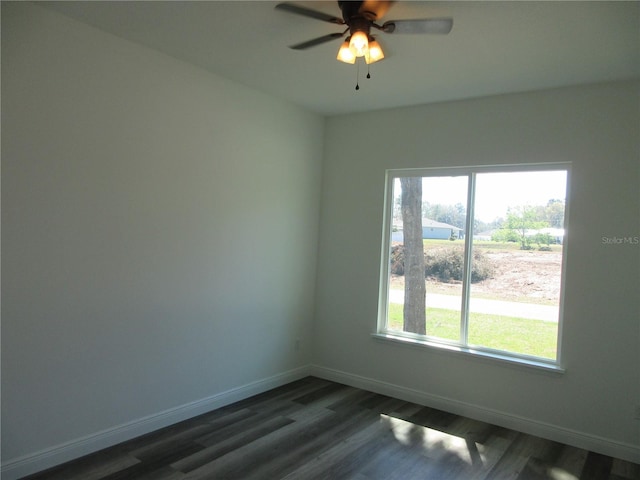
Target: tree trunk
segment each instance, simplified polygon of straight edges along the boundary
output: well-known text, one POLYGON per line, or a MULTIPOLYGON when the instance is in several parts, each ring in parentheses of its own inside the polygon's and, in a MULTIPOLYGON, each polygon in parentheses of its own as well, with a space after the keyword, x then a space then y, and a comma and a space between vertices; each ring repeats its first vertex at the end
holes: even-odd
POLYGON ((403 319, 404 331, 426 335, 426 319, 425 302, 426 298, 424 252, 422 233, 422 177, 417 177, 400 178, 402 191, 401 206, 403 226, 404 260, 404 271, 405 281, 403 319))

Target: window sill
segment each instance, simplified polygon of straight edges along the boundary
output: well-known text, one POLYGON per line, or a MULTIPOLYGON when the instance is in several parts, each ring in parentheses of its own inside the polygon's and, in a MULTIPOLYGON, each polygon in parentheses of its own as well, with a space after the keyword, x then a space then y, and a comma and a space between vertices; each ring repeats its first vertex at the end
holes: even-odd
POLYGON ((379 341, 395 343, 412 347, 433 349, 434 351, 464 355, 477 359, 500 363, 506 365, 527 368, 554 374, 561 374, 565 373, 565 369, 550 361, 538 360, 523 357, 513 356, 506 354, 450 344, 442 343, 426 339, 422 339, 382 332, 372 334, 373 338, 379 341))

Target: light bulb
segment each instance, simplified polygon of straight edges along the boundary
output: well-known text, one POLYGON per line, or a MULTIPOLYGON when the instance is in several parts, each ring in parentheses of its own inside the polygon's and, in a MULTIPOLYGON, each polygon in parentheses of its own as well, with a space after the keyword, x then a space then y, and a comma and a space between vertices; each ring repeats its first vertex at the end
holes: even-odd
POLYGON ((354 64, 356 60, 356 56, 353 53, 349 47, 349 39, 342 43, 337 56, 337 60, 346 63, 350 64, 354 64))
POLYGON ((369 47, 368 37, 367 34, 361 31, 356 31, 351 37, 349 47, 353 54, 357 57, 364 57, 369 47))
POLYGON ((367 54, 365 56, 365 60, 367 64, 374 63, 383 59, 384 58, 384 54, 380 45, 374 38, 369 42, 369 46, 367 54))

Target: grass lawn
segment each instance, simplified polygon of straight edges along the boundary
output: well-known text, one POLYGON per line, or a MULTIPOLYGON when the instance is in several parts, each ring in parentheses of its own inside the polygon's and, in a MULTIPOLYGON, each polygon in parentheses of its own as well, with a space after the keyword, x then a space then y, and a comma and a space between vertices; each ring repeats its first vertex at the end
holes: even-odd
MULTIPOLYGON (((482 240, 473 240, 473 247, 476 248, 486 250, 520 250, 520 243, 516 242, 498 242, 482 240)), ((425 248, 438 246, 445 247, 458 246, 463 247, 465 242, 462 238, 454 241, 435 239, 424 239, 423 241, 425 248)), ((562 245, 557 244, 549 245, 550 251, 557 252, 562 252, 562 245)), ((532 247, 534 252, 538 251, 538 245, 533 243, 532 247)))
MULTIPOLYGON (((556 358, 557 323, 511 317, 477 313, 470 313, 469 330, 469 344, 482 346, 500 350, 552 359, 556 358)), ((460 332, 460 313, 456 311, 432 308, 427 308, 426 321, 426 327, 427 335, 448 340, 458 341, 460 332)), ((390 303, 389 308, 389 329, 402 331, 403 319, 403 305, 390 303)))

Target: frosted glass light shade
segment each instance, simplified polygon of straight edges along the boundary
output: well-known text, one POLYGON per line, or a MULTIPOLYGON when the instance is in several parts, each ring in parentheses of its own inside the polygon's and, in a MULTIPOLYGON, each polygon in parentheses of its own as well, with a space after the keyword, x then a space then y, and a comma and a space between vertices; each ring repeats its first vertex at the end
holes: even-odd
POLYGON ((356 56, 353 53, 349 47, 349 41, 347 38, 347 41, 343 42, 338 52, 337 56, 337 60, 349 64, 354 64, 356 60, 356 56))
POLYGON ((369 41, 369 46, 368 51, 365 56, 365 60, 367 64, 374 63, 383 59, 384 58, 384 54, 380 45, 376 40, 369 41))

